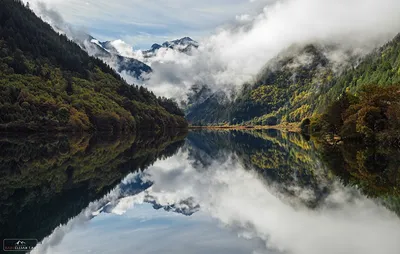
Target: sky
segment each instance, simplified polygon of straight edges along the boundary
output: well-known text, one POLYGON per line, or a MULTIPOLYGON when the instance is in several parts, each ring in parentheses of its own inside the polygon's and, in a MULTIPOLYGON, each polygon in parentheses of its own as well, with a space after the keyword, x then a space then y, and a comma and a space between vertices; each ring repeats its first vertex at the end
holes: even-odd
POLYGON ((186 0, 115 0, 111 1, 107 0, 30 0, 31 5, 39 2, 43 2, 50 8, 60 13, 66 22, 80 29, 84 29, 98 39, 102 41, 120 39, 131 45, 136 49, 147 49, 154 43, 158 43, 187 36, 197 40, 214 32, 217 27, 225 25, 236 18, 236 16, 251 15, 260 11, 266 2, 272 2, 272 0, 204 0, 200 1, 186 0))
MULTIPOLYGON (((128 73, 120 73, 130 84, 141 84, 158 95, 176 99, 180 102, 186 101, 193 85, 207 85, 214 92, 224 92, 230 97, 246 83, 254 83, 267 64, 282 53, 293 53, 297 57, 302 57, 293 52, 293 46, 303 46, 311 43, 320 46, 325 56, 329 59, 337 73, 352 64, 352 59, 362 57, 390 40, 400 32, 400 0, 215 0, 116 0, 112 1, 98 0, 43 0, 47 7, 59 13, 62 17, 48 22, 58 22, 62 19, 77 31, 89 33, 101 41, 111 40, 118 43, 113 45, 121 55, 137 59, 152 67, 153 73, 143 73, 145 82, 135 79, 128 73), (148 49, 152 44, 183 37, 190 36, 201 44, 190 55, 167 49, 158 50, 155 57, 145 58, 140 49, 148 49)), ((55 13, 38 9, 37 13, 46 15, 55 13)), ((107 63, 111 66, 116 66, 112 58, 107 63)), ((36 6, 39 0, 32 0, 32 6, 36 6)))

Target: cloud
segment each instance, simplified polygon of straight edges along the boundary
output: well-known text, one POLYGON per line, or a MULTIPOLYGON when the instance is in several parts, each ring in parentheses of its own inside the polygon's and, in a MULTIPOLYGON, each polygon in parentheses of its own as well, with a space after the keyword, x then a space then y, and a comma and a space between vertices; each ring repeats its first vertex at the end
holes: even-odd
POLYGON ((81 42, 88 39, 88 32, 82 27, 78 28, 74 27, 67 23, 59 12, 55 10, 50 8, 43 2, 35 2, 30 5, 38 16, 40 16, 43 20, 51 25, 56 32, 67 35, 70 39, 79 42, 81 42))
POLYGON ((237 16, 234 22, 218 29, 214 34, 201 40, 201 47, 190 56, 186 56, 181 54, 161 51, 155 59, 141 59, 153 67, 154 73, 150 80, 146 85, 160 95, 166 95, 178 98, 184 98, 188 90, 194 84, 206 84, 215 90, 221 89, 227 91, 239 87, 246 82, 251 82, 257 74, 269 60, 275 57, 283 50, 295 44, 317 43, 337 45, 338 49, 334 52, 330 52, 326 55, 335 63, 346 61, 349 50, 364 54, 394 37, 400 30, 400 2, 396 0, 385 0, 381 1, 367 0, 286 0, 282 1, 271 2, 257 15, 246 14, 237 16))
MULTIPOLYGON (((126 44, 119 40, 115 42, 117 48, 123 55, 136 58, 150 65, 154 71, 145 85, 159 95, 176 98, 180 100, 185 99, 190 88, 195 84, 205 84, 215 91, 220 90, 230 93, 246 82, 253 82, 256 76, 269 60, 294 44, 302 45, 308 43, 334 44, 338 46, 336 50, 327 52, 327 56, 338 66, 350 59, 348 52, 352 51, 362 55, 392 38, 400 31, 400 2, 396 0, 275 0, 244 1, 237 0, 233 2, 225 0, 213 1, 189 1, 177 0, 165 2, 161 1, 133 1, 121 0, 110 2, 88 0, 86 5, 78 4, 76 0, 48 2, 53 6, 66 8, 63 13, 69 20, 78 21, 77 15, 86 21, 77 24, 88 24, 89 20, 99 26, 108 27, 112 30, 122 31, 126 44), (199 38, 201 46, 189 56, 184 54, 170 50, 161 50, 155 58, 145 59, 140 51, 133 45, 136 50, 132 49, 131 42, 136 39, 143 41, 152 40, 165 40, 182 34, 183 30, 185 35, 202 34, 199 38), (212 35, 207 36, 216 26, 226 21, 212 35), (128 23, 147 28, 133 29, 128 23), (145 14, 132 15, 138 10, 145 14), (177 15, 179 9, 188 10, 177 15), (136 11, 128 14, 134 8, 136 11)), ((122 72, 122 75, 132 83, 138 82, 122 72)), ((164 41, 151 41, 160 43, 164 41)))
POLYGON ((161 0, 144 1, 142 0, 117 0, 113 1, 101 0, 23 0, 35 4, 41 1, 45 3, 51 8, 61 13, 67 22, 79 27, 84 27, 101 40, 130 39, 126 42, 137 48, 147 48, 155 42, 158 36, 165 36, 168 40, 189 35, 193 37, 200 37, 211 33, 215 27, 225 23, 233 17, 243 11, 250 12, 261 5, 261 3, 251 3, 247 0, 210 0, 198 1, 176 0, 167 1, 161 0), (140 37, 141 33, 147 33, 152 35, 150 38, 140 37))

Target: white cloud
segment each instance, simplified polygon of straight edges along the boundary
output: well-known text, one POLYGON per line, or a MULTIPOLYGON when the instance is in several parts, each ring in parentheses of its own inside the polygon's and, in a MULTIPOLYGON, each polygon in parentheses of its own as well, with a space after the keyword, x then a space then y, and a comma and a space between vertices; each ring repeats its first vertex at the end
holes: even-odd
MULTIPOLYGON (((329 52, 328 57, 333 61, 338 63, 348 59, 347 50, 351 49, 357 52, 365 53, 382 44, 396 35, 400 30, 400 2, 396 0, 386 0, 380 1, 366 0, 283 0, 281 1, 270 1, 263 11, 257 15, 244 14, 236 16, 236 21, 218 29, 213 35, 201 39, 201 47, 190 56, 178 53, 161 51, 156 58, 148 60, 141 58, 138 51, 132 52, 131 56, 136 57, 152 66, 154 73, 146 85, 160 95, 166 95, 180 99, 184 98, 188 90, 192 85, 197 83, 209 85, 214 90, 222 89, 228 91, 252 80, 268 61, 274 57, 280 52, 294 44, 302 44, 318 42, 341 45, 335 52, 329 52)), ((265 0, 259 3, 265 4, 265 0)))
POLYGON ((189 88, 194 84, 206 84, 215 90, 221 89, 229 92, 247 82, 251 82, 266 63, 284 49, 295 43, 300 44, 313 42, 334 43, 341 45, 341 49, 328 55, 334 61, 343 61, 346 57, 345 50, 354 49, 360 52, 366 52, 390 39, 400 31, 400 0, 286 0, 270 1, 266 0, 252 1, 243 0, 195 1, 176 0, 172 1, 134 1, 122 0, 109 2, 88 0, 89 6, 83 6, 75 0, 68 1, 56 1, 49 4, 63 10, 67 19, 85 25, 91 22, 101 25, 109 22, 114 30, 123 31, 129 45, 136 38, 145 41, 156 34, 158 39, 166 39, 184 33, 189 36, 196 34, 207 34, 224 21, 231 21, 221 27, 210 36, 199 36, 201 47, 190 56, 174 52, 160 51, 156 58, 148 60, 142 58, 140 50, 129 52, 130 48, 121 43, 117 46, 123 54, 137 58, 152 66, 154 72, 145 85, 160 95, 184 99, 189 88), (136 35, 133 31, 125 31, 126 27, 124 23, 145 23, 146 31, 136 35), (148 31, 148 24, 155 26, 162 24, 167 27, 148 31), (76 16, 84 18, 86 22, 80 22, 76 16), (255 14, 255 8, 261 6, 266 6, 258 9, 258 14, 255 14), (114 24, 117 19, 121 26, 114 24))
POLYGON ((160 35, 172 39, 185 36, 200 37, 212 32, 215 27, 225 23, 236 15, 244 11, 252 11, 262 3, 251 3, 247 0, 209 0, 201 1, 179 0, 169 0, 171 1, 157 0, 148 1, 140 0, 117 0, 113 1, 101 0, 24 0, 29 2, 34 5, 39 2, 43 2, 51 8, 61 13, 67 22, 76 26, 85 28, 101 40, 116 39, 130 39, 126 42, 137 47, 148 47, 152 44, 159 41, 155 40, 160 35), (143 33, 148 33, 153 36, 147 38, 139 36, 143 33))

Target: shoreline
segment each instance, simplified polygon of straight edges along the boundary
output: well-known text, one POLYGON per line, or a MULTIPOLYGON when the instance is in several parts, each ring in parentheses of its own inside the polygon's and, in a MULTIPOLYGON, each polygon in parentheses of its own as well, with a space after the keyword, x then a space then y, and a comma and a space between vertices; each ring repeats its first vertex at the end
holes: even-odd
POLYGON ((189 130, 203 130, 201 129, 208 130, 265 130, 272 129, 289 132, 293 132, 300 133, 301 131, 300 127, 300 123, 291 123, 287 124, 282 124, 271 126, 263 126, 259 125, 253 126, 234 126, 230 125, 218 126, 189 126, 189 130))

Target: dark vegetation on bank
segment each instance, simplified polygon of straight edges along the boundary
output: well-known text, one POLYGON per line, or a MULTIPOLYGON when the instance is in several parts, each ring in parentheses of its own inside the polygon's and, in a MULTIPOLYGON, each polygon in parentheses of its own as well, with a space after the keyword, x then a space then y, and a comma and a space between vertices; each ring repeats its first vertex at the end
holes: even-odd
POLYGON ((301 123, 301 128, 304 133, 310 133, 314 135, 326 135, 330 136, 337 135, 345 142, 361 142, 368 145, 381 144, 396 146, 400 146, 400 86, 378 87, 380 86, 364 86, 356 96, 350 93, 344 93, 339 99, 329 106, 324 114, 316 116, 311 119, 306 119, 301 123))
POLYGON ((8 0, 0 0, 0 131, 105 131, 109 132, 134 131, 141 129, 161 130, 168 128, 186 128, 187 124, 183 113, 174 101, 164 98, 157 98, 153 93, 142 87, 128 85, 120 76, 101 60, 91 57, 76 44, 68 40, 66 36, 57 34, 50 25, 44 22, 20 1, 8 0))

